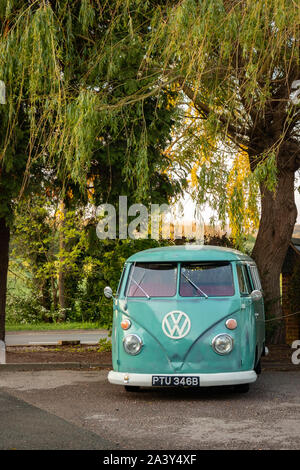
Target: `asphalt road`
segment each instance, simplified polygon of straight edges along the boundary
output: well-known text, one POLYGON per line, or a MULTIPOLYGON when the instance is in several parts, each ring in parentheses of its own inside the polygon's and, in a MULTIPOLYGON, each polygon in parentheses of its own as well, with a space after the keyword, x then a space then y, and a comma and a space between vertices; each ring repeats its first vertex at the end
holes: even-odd
POLYGON ((107 370, 77 371, 72 370, 15 372, 1 371, 0 380, 0 449, 14 448, 19 449, 68 449, 97 448, 162 450, 241 449, 300 449, 300 365, 298 371, 265 371, 247 394, 238 394, 225 388, 192 390, 160 389, 144 389, 140 392, 127 392, 121 387, 109 384, 107 380, 107 370))
POLYGON ((51 413, 45 411, 38 407, 33 406, 7 393, 0 391, 1 426, 0 427, 0 450, 59 450, 63 448, 65 450, 95 450, 116 449, 114 443, 107 440, 90 431, 77 426, 51 413))
POLYGON ((101 338, 107 338, 109 333, 105 330, 58 330, 56 331, 34 332, 25 331, 11 332, 6 332, 5 343, 6 341, 6 346, 18 346, 36 344, 58 344, 59 341, 66 340, 70 341, 79 340, 83 344, 97 344, 101 338))

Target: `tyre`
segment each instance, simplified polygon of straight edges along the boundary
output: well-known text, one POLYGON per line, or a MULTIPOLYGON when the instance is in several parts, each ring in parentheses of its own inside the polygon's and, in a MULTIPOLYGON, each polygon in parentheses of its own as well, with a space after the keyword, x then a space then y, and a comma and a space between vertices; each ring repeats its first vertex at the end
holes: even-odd
POLYGON ((261 374, 261 360, 259 360, 254 369, 257 375, 261 374))
POLYGON ((250 387, 249 383, 245 384, 239 384, 234 386, 234 391, 238 393, 246 393, 248 392, 250 387))
POLYGON ((125 385, 124 387, 127 392, 136 392, 140 391, 140 386, 129 386, 125 385))

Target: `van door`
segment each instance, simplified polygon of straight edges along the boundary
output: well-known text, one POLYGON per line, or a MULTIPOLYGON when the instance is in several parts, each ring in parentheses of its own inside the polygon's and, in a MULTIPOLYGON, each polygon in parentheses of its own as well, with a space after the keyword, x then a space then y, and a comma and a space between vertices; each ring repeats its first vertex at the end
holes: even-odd
MULTIPOLYGON (((259 356, 263 352, 263 348, 265 341, 265 321, 264 304, 263 297, 259 300, 254 302, 254 307, 256 320, 257 334, 257 340, 259 351, 259 356)), ((247 270, 252 286, 252 290, 258 290, 262 293, 262 288, 257 268, 255 264, 247 264, 247 270)))
POLYGON ((241 262, 236 264, 238 281, 241 299, 241 311, 245 316, 247 327, 247 331, 245 335, 245 339, 247 343, 245 346, 247 347, 249 352, 253 352, 253 361, 254 359, 257 340, 257 327, 255 314, 254 310, 253 301, 251 297, 252 288, 245 264, 241 262))

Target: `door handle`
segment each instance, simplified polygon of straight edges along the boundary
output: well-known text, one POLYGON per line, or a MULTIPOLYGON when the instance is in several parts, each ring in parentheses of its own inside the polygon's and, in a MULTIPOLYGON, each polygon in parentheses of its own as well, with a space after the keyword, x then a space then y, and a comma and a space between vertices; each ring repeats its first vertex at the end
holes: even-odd
POLYGON ((255 317, 258 318, 259 317, 259 313, 255 313, 255 317))

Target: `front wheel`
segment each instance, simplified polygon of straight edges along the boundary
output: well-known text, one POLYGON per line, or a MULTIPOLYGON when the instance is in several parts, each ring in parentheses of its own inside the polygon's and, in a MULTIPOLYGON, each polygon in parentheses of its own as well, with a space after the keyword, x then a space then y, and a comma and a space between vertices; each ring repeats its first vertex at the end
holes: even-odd
POLYGON ((136 392, 140 391, 140 386, 129 386, 125 385, 124 387, 127 392, 136 392))
POLYGON ((238 393, 246 393, 248 392, 250 387, 249 383, 245 384, 239 384, 234 386, 234 391, 238 393))
POLYGON ((254 369, 257 375, 260 375, 261 373, 261 360, 259 360, 254 369))

